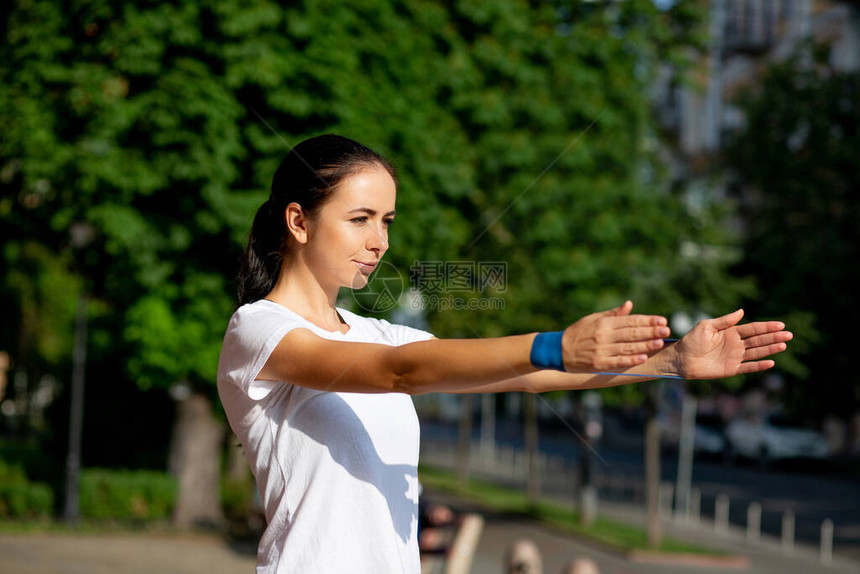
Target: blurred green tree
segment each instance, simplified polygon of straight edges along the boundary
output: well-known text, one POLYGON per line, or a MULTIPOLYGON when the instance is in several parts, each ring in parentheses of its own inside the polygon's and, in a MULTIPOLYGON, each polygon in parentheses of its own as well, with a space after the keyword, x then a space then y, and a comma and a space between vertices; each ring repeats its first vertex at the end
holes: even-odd
POLYGON ((69 268, 69 254, 53 252, 37 240, 4 241, 0 261, 0 299, 3 310, 3 328, 0 332, 0 349, 9 352, 14 361, 11 369, 14 374, 7 389, 0 390, 0 396, 11 397, 24 411, 13 414, 20 423, 8 426, 25 435, 44 430, 39 414, 31 412, 32 397, 44 383, 46 377, 55 377, 69 367, 75 311, 80 280, 69 268))
POLYGON ((849 420, 860 406, 860 379, 850 366, 855 351, 851 338, 853 319, 860 319, 853 301, 860 274, 856 262, 860 254, 860 90, 860 74, 835 71, 828 63, 828 47, 804 48, 803 54, 770 69, 760 86, 739 98, 747 116, 746 128, 730 145, 726 156, 748 189, 743 215, 747 230, 743 271, 756 275, 763 289, 758 304, 760 315, 787 317, 796 334, 794 367, 786 374, 785 400, 789 409, 815 422, 831 414, 849 420))
MULTIPOLYGON (((414 261, 503 261, 508 265, 504 288, 471 293, 503 297, 503 312, 427 310, 431 328, 441 336, 490 336, 562 326, 584 314, 634 298, 638 310, 663 313, 683 309, 723 312, 746 286, 727 275, 726 238, 705 210, 693 211, 664 184, 649 115, 648 90, 659 60, 684 61, 685 50, 700 43, 700 3, 682 3, 663 11, 647 0, 618 3, 447 2, 362 0, 348 3, 320 0, 282 6, 265 0, 170 3, 21 1, 0 9, 6 40, 0 49, 0 186, 0 216, 10 225, 9 242, 38 241, 53 253, 69 252, 105 311, 92 338, 101 353, 125 356, 126 378, 139 387, 190 391, 195 400, 180 402, 172 465, 192 478, 179 478, 179 504, 217 471, 218 452, 212 446, 212 424, 196 414, 200 401, 212 400, 221 335, 234 305, 232 280, 254 210, 265 198, 272 173, 293 142, 327 130, 355 138, 388 155, 400 167, 402 188, 389 258, 406 279, 414 261), (96 230, 86 249, 68 250, 68 228, 84 221, 96 230), (185 464, 177 453, 210 452, 185 464)), ((182 516, 217 522, 213 490, 182 516)), ((641 396, 635 386, 615 391, 629 399, 641 396)))

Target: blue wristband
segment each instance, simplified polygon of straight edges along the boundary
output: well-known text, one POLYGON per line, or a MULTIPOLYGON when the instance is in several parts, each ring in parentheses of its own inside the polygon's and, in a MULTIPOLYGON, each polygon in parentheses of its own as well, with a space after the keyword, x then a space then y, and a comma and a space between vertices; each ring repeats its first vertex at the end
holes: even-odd
POLYGON ((563 362, 562 345, 562 339, 563 331, 545 332, 538 333, 534 340, 530 355, 530 361, 532 365, 540 369, 552 369, 561 371, 565 371, 563 362))

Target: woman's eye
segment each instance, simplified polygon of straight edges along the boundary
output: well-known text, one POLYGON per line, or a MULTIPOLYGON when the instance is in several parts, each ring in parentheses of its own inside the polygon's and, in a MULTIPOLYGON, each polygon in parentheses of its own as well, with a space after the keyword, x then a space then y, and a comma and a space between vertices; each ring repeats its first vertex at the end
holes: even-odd
POLYGON ((387 227, 391 226, 393 224, 394 220, 392 219, 384 219, 383 222, 386 226, 387 227))
POLYGON ((367 221, 367 217, 365 216, 360 216, 362 217, 357 217, 350 220, 351 221, 355 223, 363 223, 367 221))

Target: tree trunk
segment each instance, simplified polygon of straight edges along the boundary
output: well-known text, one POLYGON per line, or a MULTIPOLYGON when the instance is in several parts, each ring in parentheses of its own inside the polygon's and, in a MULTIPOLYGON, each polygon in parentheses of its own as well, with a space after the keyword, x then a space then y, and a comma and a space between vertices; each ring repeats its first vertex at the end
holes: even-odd
POLYGON ((220 528, 224 520, 220 502, 220 459, 225 427, 213 417, 211 401, 203 393, 195 393, 178 403, 170 456, 170 471, 178 480, 178 490, 174 515, 174 525, 182 527, 220 528))

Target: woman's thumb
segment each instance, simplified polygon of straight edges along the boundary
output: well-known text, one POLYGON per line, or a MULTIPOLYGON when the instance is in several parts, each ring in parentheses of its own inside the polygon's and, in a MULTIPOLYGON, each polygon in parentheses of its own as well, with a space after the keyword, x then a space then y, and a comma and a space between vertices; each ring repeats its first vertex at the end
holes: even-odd
POLYGON ((619 307, 605 311, 601 314, 608 316, 622 316, 629 315, 633 307, 632 301, 628 300, 619 307))
POLYGON ((743 309, 738 309, 738 310, 723 316, 712 319, 712 326, 718 330, 721 330, 729 328, 737 324, 741 320, 744 315, 743 309))

